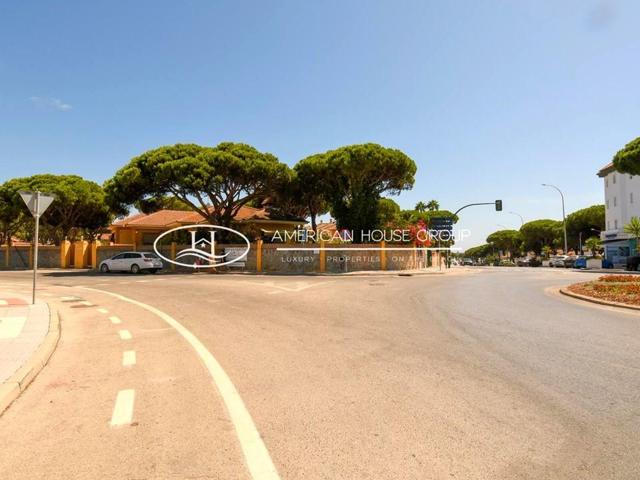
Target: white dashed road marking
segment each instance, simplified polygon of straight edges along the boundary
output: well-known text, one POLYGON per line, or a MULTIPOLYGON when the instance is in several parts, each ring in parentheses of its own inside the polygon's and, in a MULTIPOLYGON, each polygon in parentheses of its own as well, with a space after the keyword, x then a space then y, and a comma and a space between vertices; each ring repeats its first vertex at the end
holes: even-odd
POLYGON ((5 300, 0 300, 0 306, 4 306, 8 305, 8 302, 5 300))
POLYGON ((125 368, 126 367, 132 366, 136 364, 136 352, 132 350, 128 351, 123 351, 122 364, 125 368))
POLYGON ((123 329, 124 330, 119 330, 118 333, 121 339, 124 340, 128 340, 132 339, 132 336, 129 330, 123 329))
POLYGON ((62 302, 73 302, 81 300, 81 298, 76 296, 64 296, 60 297, 60 299, 62 302))
POLYGON ((112 296, 121 300, 138 306, 155 314, 171 326, 191 345, 205 365, 216 385, 226 407, 230 418, 235 428, 241 448, 243 452, 249 473, 254 480, 280 480, 279 475, 266 447, 239 393, 222 367, 215 358, 196 336, 179 322, 164 312, 150 305, 134 300, 122 295, 94 288, 84 287, 88 290, 112 296))
POLYGON ((94 305, 94 304, 88 301, 84 300, 84 301, 77 302, 81 305, 83 305, 89 307, 94 305))
POLYGON ((98 308, 97 310, 99 313, 106 314, 108 313, 108 310, 104 308, 98 308))
POLYGON ((114 324, 121 324, 121 321, 119 317, 115 316, 111 316, 110 318, 109 316, 110 321, 114 324))
POLYGON ((135 397, 135 390, 131 389, 126 389, 118 392, 116 399, 110 424, 111 427, 129 425, 132 423, 135 397))

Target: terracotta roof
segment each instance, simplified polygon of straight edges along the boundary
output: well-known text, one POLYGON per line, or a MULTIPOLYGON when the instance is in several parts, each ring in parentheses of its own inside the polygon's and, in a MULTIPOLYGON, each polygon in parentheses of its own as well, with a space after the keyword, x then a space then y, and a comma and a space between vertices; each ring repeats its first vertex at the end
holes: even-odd
MULTIPOLYGON (((184 224, 186 225, 207 222, 199 213, 191 211, 173 210, 160 210, 150 214, 138 213, 126 218, 113 223, 113 226, 127 227, 132 226, 152 228, 165 228, 177 224, 184 224)), ((260 209, 247 206, 242 206, 234 218, 237 222, 253 220, 271 220, 269 213, 265 208, 260 209)))
POLYGON ((603 177, 615 170, 614 165, 613 167, 613 162, 611 162, 601 168, 597 173, 598 177, 603 177))
POLYGON ((332 222, 329 222, 325 223, 320 223, 316 224, 317 232, 327 231, 332 233, 337 231, 336 223, 332 222))

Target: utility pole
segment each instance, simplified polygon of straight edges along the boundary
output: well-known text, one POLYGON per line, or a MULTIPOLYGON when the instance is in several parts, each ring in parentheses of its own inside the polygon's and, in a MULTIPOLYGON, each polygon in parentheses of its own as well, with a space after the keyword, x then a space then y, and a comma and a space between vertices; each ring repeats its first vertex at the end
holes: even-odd
POLYGON ((567 235, 566 224, 565 207, 564 196, 561 190, 557 186, 550 184, 542 184, 542 186, 551 187, 557 190, 561 197, 562 205, 563 226, 564 238, 564 255, 567 255, 568 253, 567 235))

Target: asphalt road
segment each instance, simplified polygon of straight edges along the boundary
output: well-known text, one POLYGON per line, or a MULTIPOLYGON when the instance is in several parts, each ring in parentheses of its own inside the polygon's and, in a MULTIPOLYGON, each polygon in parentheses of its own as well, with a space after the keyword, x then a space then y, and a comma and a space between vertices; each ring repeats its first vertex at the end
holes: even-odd
MULTIPOLYGON (((229 479, 262 478, 250 466, 255 460, 250 432, 254 426, 281 479, 635 479, 640 472, 640 315, 562 298, 550 288, 593 278, 592 274, 546 269, 484 269, 454 275, 361 277, 287 277, 195 275, 88 275, 76 272, 44 273, 39 293, 61 310, 63 331, 61 342, 51 361, 20 399, 0 418, 0 478, 132 478, 212 478, 229 479), (196 349, 158 311, 186 328, 220 364, 241 400, 224 390, 196 349), (254 424, 244 425, 229 402, 239 402, 254 424), (125 365, 124 352, 135 352, 135 364, 125 365)), ((27 289, 29 272, 0 272, 0 288, 27 289)))

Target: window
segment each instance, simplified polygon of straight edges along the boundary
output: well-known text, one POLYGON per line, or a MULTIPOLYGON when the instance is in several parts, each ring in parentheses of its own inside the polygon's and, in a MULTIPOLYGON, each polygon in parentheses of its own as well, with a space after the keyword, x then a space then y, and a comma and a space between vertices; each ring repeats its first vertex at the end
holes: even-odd
POLYGON ((118 260, 123 259, 125 258, 125 254, 119 254, 111 258, 113 260, 118 260))
POLYGON ((138 253, 126 253, 125 256, 126 259, 130 259, 139 258, 142 256, 138 253))
POLYGON ((617 205, 617 197, 614 196, 613 201, 614 199, 613 204, 613 206, 616 207, 617 205))
POLYGON ((612 177, 612 183, 615 184, 616 184, 616 174, 614 173, 612 177))
POLYGON ((607 221, 607 230, 610 230, 610 221, 607 221))
POLYGON ((152 253, 145 253, 142 255, 146 258, 149 258, 154 259, 159 257, 156 254, 152 253))
POLYGON ((607 189, 608 185, 608 177, 605 177, 605 186, 607 189))
POLYGON ((618 229, 618 222, 616 218, 614 221, 614 228, 617 229, 618 229))
POLYGON ((631 192, 630 195, 630 203, 633 204, 633 192, 631 192))
POLYGON ((609 206, 609 199, 607 199, 606 202, 606 207, 608 210, 609 206))

